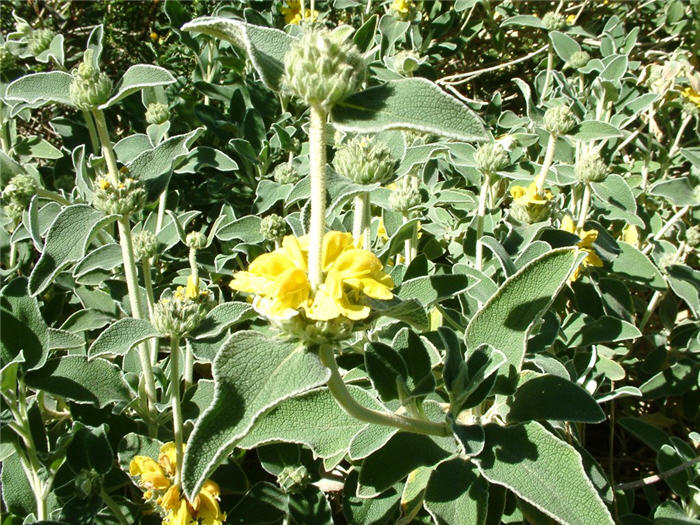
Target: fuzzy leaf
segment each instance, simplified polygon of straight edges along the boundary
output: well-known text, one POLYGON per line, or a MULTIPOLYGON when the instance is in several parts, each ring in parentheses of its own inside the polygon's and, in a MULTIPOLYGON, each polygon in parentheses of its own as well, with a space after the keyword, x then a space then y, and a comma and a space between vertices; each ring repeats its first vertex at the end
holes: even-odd
POLYGON ((9 100, 23 101, 33 107, 38 107, 52 103, 56 103, 73 106, 69 93, 72 76, 67 73, 59 71, 51 71, 53 72, 36 73, 23 76, 11 83, 7 86, 6 97, 9 100))
POLYGON ((630 244, 623 242, 617 242, 622 252, 613 260, 611 270, 615 273, 635 282, 657 290, 663 290, 667 288, 666 283, 661 274, 658 270, 645 254, 630 244))
POLYGON ((483 525, 486 519, 488 507, 488 484, 479 474, 473 465, 460 458, 454 458, 439 465, 431 474, 425 493, 425 507, 438 525, 468 524, 483 525))
POLYGON ((148 320, 129 318, 125 318, 117 321, 102 332, 93 343, 88 351, 89 359, 106 354, 113 355, 124 355, 133 347, 142 342, 154 337, 159 337, 159 333, 148 320))
POLYGON ((168 70, 158 66, 143 64, 138 64, 130 67, 124 74, 116 86, 114 95, 106 102, 100 106, 100 109, 105 109, 115 104, 124 98, 139 90, 150 87, 167 85, 175 82, 176 80, 168 70))

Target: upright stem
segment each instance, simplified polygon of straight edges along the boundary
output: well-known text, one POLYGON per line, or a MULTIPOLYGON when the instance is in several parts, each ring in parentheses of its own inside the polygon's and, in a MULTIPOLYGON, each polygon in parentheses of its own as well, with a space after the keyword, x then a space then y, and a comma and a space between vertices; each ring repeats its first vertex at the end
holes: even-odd
POLYGON ((311 106, 310 113, 309 145, 310 157, 311 199, 311 213, 309 235, 310 239, 308 260, 309 268, 309 279, 312 289, 316 290, 321 282, 322 274, 321 263, 323 239, 325 231, 326 193, 326 121, 327 115, 324 109, 318 106, 311 106))
POLYGON ((174 440, 176 451, 176 464, 175 485, 180 486, 182 469, 183 455, 182 444, 183 446, 183 422, 180 401, 180 383, 181 379, 179 367, 179 338, 175 337, 171 337, 170 358, 170 386, 173 421, 173 428, 174 440))
POLYGON ((16 260, 17 249, 16 248, 16 243, 12 242, 10 244, 10 251, 9 255, 8 268, 12 268, 15 266, 16 260))
POLYGON ((547 93, 549 89, 549 85, 551 81, 553 64, 554 55, 553 46, 550 45, 548 53, 547 66, 546 72, 545 81, 542 92, 541 100, 543 100, 547 97, 547 93))
POLYGON ((689 210, 691 206, 685 206, 675 213, 657 233, 652 240, 642 251, 645 254, 647 254, 653 249, 654 243, 653 241, 657 241, 663 237, 671 228, 674 224, 684 216, 689 210))
POLYGON ((484 172, 478 205, 477 217, 476 250, 475 256, 476 258, 475 265, 476 269, 480 271, 482 270, 483 253, 483 246, 480 240, 483 235, 486 206, 486 202, 490 185, 490 176, 484 172))
POLYGON ((673 144, 669 152, 668 157, 670 161, 675 155, 676 155, 681 138, 685 129, 692 119, 692 115, 686 115, 682 122, 673 144))
POLYGON ((544 160, 539 173, 535 180, 536 187, 539 194, 543 191, 545 179, 550 167, 551 167, 556 147, 556 136, 551 134, 550 135, 548 141, 544 160))
POLYGON ((371 218, 370 211, 370 196, 369 192, 365 192, 353 198, 353 230, 352 232, 355 242, 359 248, 367 249, 369 246, 369 227, 371 218))
POLYGON ((332 347, 328 346, 321 346, 319 355, 322 363, 330 369, 331 375, 327 383, 328 389, 339 404, 349 415, 365 422, 390 426, 409 432, 428 435, 445 436, 450 435, 450 431, 446 424, 441 424, 426 420, 422 420, 370 409, 361 405, 352 397, 340 375, 332 347))
POLYGON ((587 218, 588 208, 590 204, 591 194, 590 184, 585 183, 584 188, 581 204, 580 212, 577 224, 577 229, 581 230, 583 227, 587 218))
POLYGON ((167 194, 167 186, 160 195, 158 205, 156 223, 155 230, 156 236, 162 228, 166 208, 167 194))
MULTIPOLYGON (((151 272, 151 266, 148 258, 144 258, 141 262, 144 280, 144 286, 146 291, 149 319, 153 318, 153 310, 155 303, 151 272)), ((159 342, 158 338, 152 338, 150 341, 150 360, 152 364, 157 363, 158 357, 158 348, 159 342)))
POLYGON ((127 519, 124 515, 119 506, 111 497, 105 490, 103 487, 100 490, 100 494, 102 499, 107 506, 109 508, 120 525, 128 525, 129 521, 127 519))
POLYGON ((100 142, 98 136, 92 116, 88 110, 82 110, 83 117, 87 127, 89 134, 92 149, 95 154, 99 153, 100 147, 100 142))
MULTIPOLYGON (((124 268, 133 318, 144 319, 144 313, 140 295, 131 234, 131 229, 128 217, 122 215, 117 221, 124 268)), ((93 114, 102 147, 102 151, 107 165, 109 177, 114 185, 118 185, 118 170, 116 160, 109 136, 106 122, 102 110, 94 109, 93 114)), ((147 343, 141 343, 138 348, 139 357, 144 375, 148 407, 150 413, 153 413, 156 400, 156 388, 147 343)), ((151 428, 152 433, 156 430, 151 428)))
POLYGON ((192 349, 190 344, 188 340, 185 341, 186 346, 185 361, 184 366, 183 377, 185 385, 185 389, 189 388, 193 383, 193 377, 194 357, 192 349))

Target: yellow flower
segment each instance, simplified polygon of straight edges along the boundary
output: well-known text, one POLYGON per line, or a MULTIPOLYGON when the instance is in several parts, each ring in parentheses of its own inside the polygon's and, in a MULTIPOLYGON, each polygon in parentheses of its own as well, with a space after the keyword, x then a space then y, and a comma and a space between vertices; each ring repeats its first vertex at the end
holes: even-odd
POLYGON ((700 108, 700 94, 690 87, 685 87, 681 92, 682 95, 691 102, 700 108))
POLYGON ((304 19, 311 21, 313 21, 318 18, 319 11, 315 10, 311 11, 308 7, 304 11, 304 16, 302 17, 301 3, 300 0, 287 0, 287 7, 282 7, 280 10, 285 19, 285 24, 299 24, 304 19))
MULTIPOLYGON (((597 238, 598 234, 597 230, 585 230, 576 227, 571 217, 567 215, 562 219, 560 229, 576 235, 581 239, 576 245, 587 253, 586 257, 582 263, 585 266, 603 267, 603 262, 593 248, 593 244, 597 238)), ((573 281, 577 280, 580 275, 580 267, 577 267, 569 280, 573 281)))
POLYGON ((628 243, 634 246, 639 246, 639 234, 638 230, 636 226, 632 224, 628 224, 623 228, 621 238, 623 241, 628 243))
POLYGON ((377 237, 383 241, 388 241, 389 239, 383 220, 380 216, 379 220, 377 232, 377 237))
POLYGON ((325 321, 343 316, 352 320, 364 319, 370 314, 370 308, 362 303, 363 295, 377 299, 386 300, 392 298, 393 281, 383 270, 381 261, 369 251, 356 248, 351 234, 331 231, 324 236, 322 249, 321 266, 326 277, 314 295, 307 274, 308 238, 285 237, 280 248, 270 253, 261 255, 250 264, 248 271, 237 272, 229 286, 235 290, 256 294, 253 304, 257 311, 271 319, 289 319, 303 310, 309 319, 325 321))
POLYGON ((97 181, 98 185, 102 190, 106 190, 110 188, 111 186, 111 182, 104 178, 99 177, 97 181))
MULTIPOLYGON (((188 278, 186 287, 178 286, 174 294, 175 298, 182 300, 186 299, 194 301, 202 297, 206 297, 208 294, 208 290, 199 290, 199 279, 195 279, 191 274, 188 278)), ((167 299, 162 300, 167 302, 167 299)))
POLYGON ((513 186, 510 191, 511 195, 516 203, 526 206, 531 204, 540 205, 546 205, 553 197, 552 193, 548 190, 544 190, 543 194, 540 194, 534 181, 527 188, 517 185, 513 186))
POLYGON ((158 34, 155 32, 151 32, 150 35, 151 40, 156 41, 158 38, 158 34))
POLYGON ((172 441, 161 446, 157 462, 148 456, 136 456, 131 460, 129 468, 131 476, 140 478, 138 484, 141 488, 148 489, 144 493, 144 498, 150 501, 157 492, 155 503, 162 509, 164 517, 162 525, 221 525, 226 518, 225 514, 221 512, 218 501, 220 492, 219 486, 211 480, 206 480, 202 488, 192 504, 181 494, 179 487, 172 482, 176 474, 176 446, 172 441))
POLYGON ((574 14, 571 14, 567 16, 566 19, 567 24, 571 25, 575 23, 576 17, 574 14))
POLYGON ((408 14, 413 6, 413 2, 410 0, 393 0, 392 5, 391 3, 390 9, 395 12, 402 14, 408 14))

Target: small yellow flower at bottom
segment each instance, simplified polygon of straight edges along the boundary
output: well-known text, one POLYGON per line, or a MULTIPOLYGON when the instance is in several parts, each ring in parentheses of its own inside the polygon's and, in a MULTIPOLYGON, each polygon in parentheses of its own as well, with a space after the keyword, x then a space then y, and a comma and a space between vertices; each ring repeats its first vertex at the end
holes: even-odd
POLYGON ((700 108, 700 94, 691 87, 685 87, 681 92, 684 98, 685 98, 690 102, 694 104, 700 108))
MULTIPOLYGON (((570 216, 566 215, 562 220, 560 229, 578 236, 581 240, 576 245, 587 253, 586 257, 582 262, 582 266, 587 266, 602 267, 604 264, 593 248, 593 243, 597 240, 598 232, 595 230, 585 230, 576 227, 573 220, 570 216)), ((577 280, 580 275, 580 265, 574 271, 569 280, 573 281, 577 280)))

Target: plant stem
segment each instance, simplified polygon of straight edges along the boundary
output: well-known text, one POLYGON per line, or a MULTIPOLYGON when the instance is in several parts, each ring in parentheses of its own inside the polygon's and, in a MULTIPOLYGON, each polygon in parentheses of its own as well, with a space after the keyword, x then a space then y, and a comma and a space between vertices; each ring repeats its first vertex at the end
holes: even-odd
POLYGON ((535 180, 536 187, 539 194, 543 191, 545 179, 553 160, 556 147, 556 136, 551 134, 550 135, 548 141, 544 160, 539 173, 535 180))
POLYGON ((185 385, 185 389, 189 388, 193 383, 193 377, 194 357, 192 349, 190 344, 188 340, 185 340, 186 347, 185 360, 184 366, 183 377, 185 385))
POLYGON ((174 485, 181 486, 181 479, 183 456, 183 424, 180 401, 180 383, 181 379, 179 367, 179 338, 175 337, 171 337, 170 356, 170 387, 172 408, 174 441, 176 450, 176 467, 175 480, 174 485))
POLYGON ((685 129, 692 119, 692 115, 686 115, 682 122, 673 144, 669 152, 668 157, 670 161, 675 155, 676 155, 680 141, 685 130, 685 129))
POLYGON ((128 521, 117 504, 102 487, 100 490, 100 494, 102 499, 109 509, 110 509, 114 516, 121 525, 129 525, 128 521))
POLYGON ((82 110, 82 114, 88 130, 92 149, 93 153, 97 154, 100 149, 100 142, 98 136, 92 116, 88 110, 82 110))
POLYGON ((359 248, 367 249, 370 243, 369 238, 369 224, 371 219, 370 212, 370 196, 369 192, 365 192, 353 198, 353 206, 354 211, 353 220, 353 229, 352 233, 356 244, 359 248))
POLYGON ((652 250, 654 245, 653 242, 657 241, 663 237, 669 229, 689 211, 690 206, 685 206, 672 216, 669 220, 657 233, 652 239, 652 241, 641 251, 645 254, 647 254, 652 250))
POLYGON ((450 431, 446 424, 436 423, 431 421, 417 419, 370 409, 361 405, 352 397, 340 375, 333 351, 332 346, 321 346, 319 354, 322 364, 330 369, 331 375, 327 384, 330 392, 339 404, 348 414, 357 419, 370 423, 394 427, 404 431, 421 434, 440 436, 450 436, 450 431))
POLYGON ((326 112, 320 106, 310 106, 309 152, 311 187, 311 212, 309 234, 310 239, 308 259, 309 263, 309 280, 313 291, 317 289, 321 282, 322 275, 321 262, 323 239, 325 231, 326 193, 326 112))
MULTIPOLYGON (((124 268, 132 314, 136 319, 144 319, 144 313, 139 288, 129 221, 128 217, 122 215, 117 221, 124 268)), ((109 136, 106 122, 102 110, 93 109, 97 131, 101 140, 103 154, 107 163, 108 173, 114 185, 118 185, 118 170, 116 160, 109 136)), ((141 343, 138 349, 139 357, 144 376, 149 414, 153 415, 156 399, 156 392, 155 381, 151 365, 147 343, 141 343)), ((155 433, 156 429, 152 425, 152 420, 149 425, 150 433, 155 433)))
POLYGON ((591 193, 590 184, 585 183, 581 202, 581 206, 577 225, 577 229, 581 230, 584 226, 587 216, 591 198, 591 193))
POLYGON ((16 248, 16 243, 12 242, 10 244, 10 251, 9 255, 8 268, 12 268, 15 266, 16 260, 17 249, 16 248))
POLYGON ((483 235, 486 204, 490 183, 490 175, 485 173, 484 174, 478 203, 477 220, 477 227, 475 251, 475 255, 476 259, 475 264, 475 268, 480 271, 482 270, 483 252, 483 246, 480 240, 483 235))
POLYGON ((549 90, 549 86, 551 81, 553 64, 554 55, 553 46, 550 45, 548 51, 547 66, 545 80, 542 92, 541 100, 546 99, 548 90, 549 90))
MULTIPOLYGON (((150 260, 147 258, 143 258, 141 262, 144 280, 144 287, 146 291, 148 314, 150 320, 153 316, 153 310, 155 303, 151 272, 150 260)), ((152 338, 150 342, 150 360, 152 365, 158 362, 158 348, 159 342, 158 338, 152 338)))
POLYGON ((159 198, 155 230, 156 236, 162 229, 166 207, 167 195, 167 186, 161 194, 159 198))

